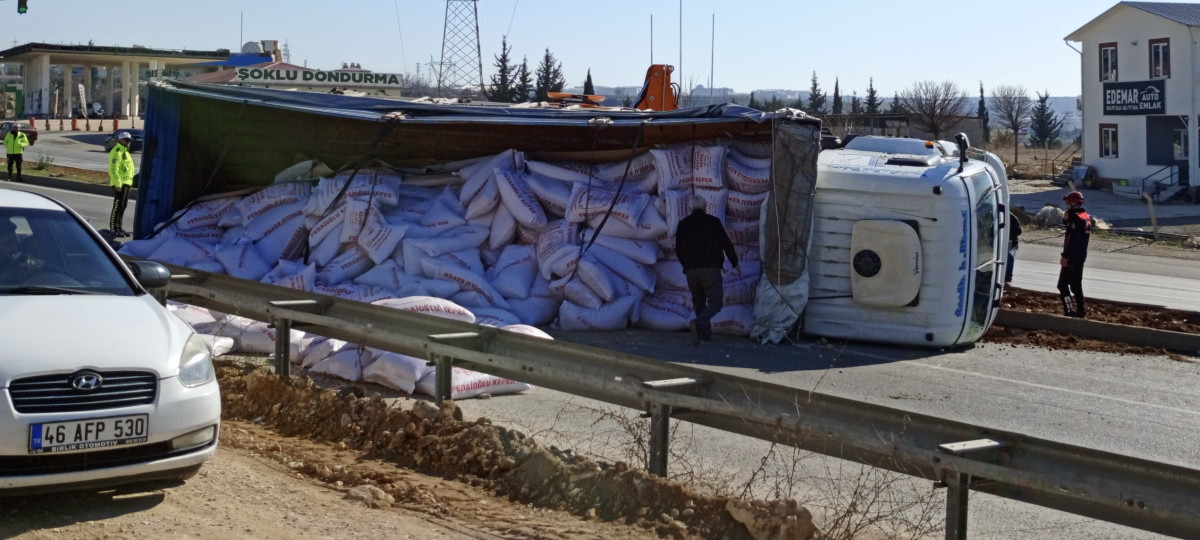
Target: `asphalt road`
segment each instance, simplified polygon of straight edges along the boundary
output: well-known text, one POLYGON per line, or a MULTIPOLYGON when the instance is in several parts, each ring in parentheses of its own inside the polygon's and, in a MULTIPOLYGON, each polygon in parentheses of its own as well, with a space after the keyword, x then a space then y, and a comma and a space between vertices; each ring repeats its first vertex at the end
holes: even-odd
MULTIPOLYGON (((742 338, 718 338, 716 342, 693 349, 685 333, 630 331, 614 333, 556 333, 556 337, 672 361, 693 363, 705 369, 820 392, 1118 453, 1200 469, 1200 363, 1177 362, 1161 356, 1120 355, 1018 348, 984 344, 965 350, 921 350, 861 344, 834 345, 811 341, 779 346, 760 346, 742 338)), ((807 502, 818 515, 822 504, 844 509, 855 483, 874 481, 856 465, 818 457, 775 457, 763 460, 772 451, 768 444, 686 424, 675 435, 673 446, 684 454, 672 457, 672 474, 693 473, 735 487, 753 475, 760 479, 801 478, 789 494, 807 502)), ((629 422, 621 422, 612 407, 553 391, 538 388, 526 394, 460 402, 466 415, 487 417, 537 437, 542 442, 614 459, 630 459, 623 452, 631 438, 629 422)), ((1157 538, 1151 534, 980 494, 972 494, 970 519, 973 538, 1157 538)), ((1136 282, 1153 291, 1169 281, 1173 290, 1162 295, 1173 298, 1200 289, 1195 262, 1094 252, 1089 258, 1090 281, 1084 283, 1094 298, 1122 294, 1146 303, 1146 291, 1121 285, 1136 282)), ((1016 276, 1018 285, 1052 290, 1057 246, 1022 245, 1016 276)), ((56 197, 77 210, 95 226, 106 227, 110 198, 53 189, 21 186, 56 197)), ((943 515, 943 493, 931 491, 929 480, 902 480, 887 488, 900 497, 934 493, 930 502, 937 520, 943 515)), ((773 497, 765 484, 758 484, 758 497, 773 497)))
MULTIPOLYGON (((1114 252, 1104 253, 1091 252, 1085 265, 1083 287, 1087 297, 1161 306, 1190 311, 1200 311, 1200 263, 1196 262, 1114 252)), ((1057 245, 1026 244, 1020 246, 1014 273, 1014 286, 1026 289, 1051 292, 1056 291, 1061 247, 1057 245)))
MULTIPOLYGON (((77 132, 69 131, 40 131, 37 143, 25 150, 25 158, 28 163, 36 162, 44 155, 52 157, 57 165, 88 170, 107 171, 107 155, 103 147, 104 141, 113 130, 108 129, 104 131, 77 132)), ((134 158, 140 167, 141 153, 135 153, 134 158)), ((105 120, 105 127, 111 127, 111 120, 105 120)), ((91 128, 95 129, 98 125, 94 120, 91 128)))

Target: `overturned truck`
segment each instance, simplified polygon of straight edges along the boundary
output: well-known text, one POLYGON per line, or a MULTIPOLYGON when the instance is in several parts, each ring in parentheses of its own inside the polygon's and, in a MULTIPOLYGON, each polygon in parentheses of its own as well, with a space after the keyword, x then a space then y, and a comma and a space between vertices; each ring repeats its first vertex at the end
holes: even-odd
MULTIPOLYGON (((974 341, 992 317, 970 319, 972 313, 995 311, 969 292, 976 284, 946 282, 947 272, 930 272, 934 266, 977 266, 979 253, 942 262, 937 242, 978 245, 986 233, 969 223, 972 212, 941 211, 936 219, 922 219, 909 200, 902 210, 854 213, 845 220, 902 222, 926 242, 916 295, 909 275, 903 292, 881 302, 881 295, 830 294, 840 280, 851 284, 855 254, 834 265, 830 249, 855 250, 868 236, 906 233, 879 223, 829 235, 820 226, 822 198, 819 179, 820 121, 786 110, 771 115, 732 104, 655 113, 623 109, 548 109, 463 104, 446 105, 324 94, 170 82, 150 88, 135 239, 121 250, 129 255, 367 302, 396 302, 398 298, 430 298, 418 309, 446 314, 464 312, 476 322, 503 327, 554 325, 561 329, 610 330, 631 326, 665 330, 684 329, 692 317, 690 295, 674 253, 674 229, 694 194, 705 199, 709 213, 722 219, 742 261, 743 272, 725 274, 725 307, 713 323, 714 332, 777 342, 801 324, 831 336, 939 346, 974 341), (805 314, 810 298, 819 304, 847 302, 861 320, 885 320, 891 332, 848 335, 835 321, 849 311, 825 309, 829 316, 805 314), (930 302, 955 296, 959 333, 926 331, 930 302), (821 275, 810 275, 809 265, 820 266, 821 275)), ((962 175, 940 165, 944 177, 921 184, 943 209, 974 204, 975 191, 959 189, 932 190, 938 182, 962 184, 962 175)), ((868 182, 834 190, 840 205, 858 195, 880 199, 881 187, 868 182)), ((893 172, 878 176, 884 184, 906 181, 893 172)), ((297 355, 310 366, 321 360, 297 355)))

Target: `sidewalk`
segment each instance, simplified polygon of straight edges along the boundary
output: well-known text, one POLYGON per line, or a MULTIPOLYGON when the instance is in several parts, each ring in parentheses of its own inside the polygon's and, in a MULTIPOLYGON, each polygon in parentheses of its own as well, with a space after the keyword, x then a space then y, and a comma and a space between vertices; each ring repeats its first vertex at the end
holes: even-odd
MULTIPOLYGON (((1152 225, 1151 216, 1151 206, 1144 200, 1129 199, 1116 195, 1109 191, 1090 189, 1080 189, 1086 200, 1085 207, 1092 216, 1107 223, 1116 229, 1143 229, 1149 231, 1152 225)), ((1029 214, 1036 214, 1039 209, 1048 204, 1063 208, 1063 198, 1071 188, 1053 185, 1047 179, 1032 180, 1010 180, 1010 206, 1021 207, 1029 214)), ((1162 204, 1153 203, 1153 212, 1160 231, 1195 236, 1200 236, 1200 204, 1184 204, 1174 202, 1162 204)))

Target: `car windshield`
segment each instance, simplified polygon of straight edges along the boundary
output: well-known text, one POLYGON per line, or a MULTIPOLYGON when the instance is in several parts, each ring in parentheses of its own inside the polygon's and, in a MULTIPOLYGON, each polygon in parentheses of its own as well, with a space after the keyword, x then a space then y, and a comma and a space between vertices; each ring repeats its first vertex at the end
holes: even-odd
POLYGON ((137 293, 114 261, 93 236, 70 213, 52 210, 0 207, 0 295, 27 294, 106 294, 129 296, 137 293))
POLYGON ((997 197, 997 186, 987 172, 980 172, 967 179, 972 185, 977 202, 974 212, 975 216, 976 236, 974 259, 976 267, 975 271, 972 306, 967 332, 968 339, 974 340, 979 338, 987 328, 988 321, 994 307, 996 279, 996 263, 999 251, 997 241, 999 237, 997 217, 998 202, 997 197))

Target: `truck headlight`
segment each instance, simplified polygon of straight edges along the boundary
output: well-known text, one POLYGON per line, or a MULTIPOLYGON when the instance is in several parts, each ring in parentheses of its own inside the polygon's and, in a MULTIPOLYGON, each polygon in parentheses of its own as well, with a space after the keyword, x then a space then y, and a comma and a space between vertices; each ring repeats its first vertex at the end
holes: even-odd
POLYGON ((208 346, 198 334, 192 334, 186 341, 181 354, 179 372, 179 380, 186 387, 196 387, 207 383, 215 379, 215 370, 212 363, 211 353, 208 346))

